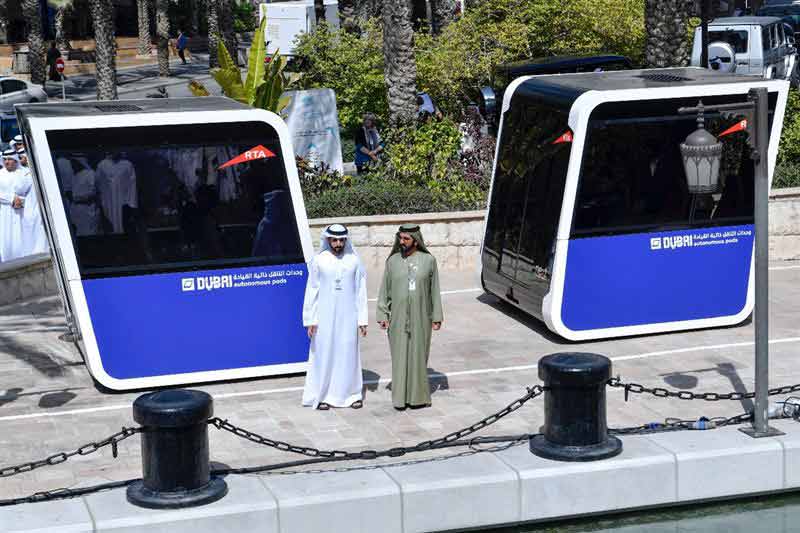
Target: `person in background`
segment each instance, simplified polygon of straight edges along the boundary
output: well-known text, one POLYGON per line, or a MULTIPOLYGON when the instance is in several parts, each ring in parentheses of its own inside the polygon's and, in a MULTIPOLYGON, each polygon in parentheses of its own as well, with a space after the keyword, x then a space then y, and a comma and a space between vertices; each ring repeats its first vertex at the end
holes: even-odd
POLYGON ((18 257, 14 252, 20 247, 19 236, 14 231, 19 227, 17 218, 21 218, 24 201, 16 192, 20 175, 18 168, 18 157, 15 150, 9 149, 2 153, 3 161, 3 167, 0 171, 0 261, 9 261, 18 257))
POLYGON ((179 30, 178 36, 176 40, 176 47, 180 58, 183 64, 186 64, 187 62, 185 58, 185 50, 187 46, 188 38, 182 30, 179 30))
POLYGON ((367 172, 370 164, 378 162, 380 154, 383 150, 383 144, 375 123, 375 116, 371 113, 366 113, 363 118, 362 127, 356 131, 355 140, 355 164, 359 174, 367 172))
MULTIPOLYGON (((56 46, 55 41, 52 41, 50 47, 47 52, 46 57, 46 61, 49 68, 48 77, 50 81, 61 81, 62 75, 57 71, 56 66, 56 60, 62 57, 61 53, 56 46)), ((63 77, 66 79, 66 76, 63 77)))

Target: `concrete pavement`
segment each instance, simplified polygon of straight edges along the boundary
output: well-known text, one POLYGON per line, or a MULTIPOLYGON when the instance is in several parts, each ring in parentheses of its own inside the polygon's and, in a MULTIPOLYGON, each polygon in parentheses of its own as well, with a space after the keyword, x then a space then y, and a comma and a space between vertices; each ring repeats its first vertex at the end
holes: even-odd
MULTIPOLYGON (((447 273, 443 275, 445 325, 434 337, 429 371, 433 393, 432 408, 398 413, 391 406, 389 353, 385 337, 374 325, 362 346, 366 401, 362 410, 340 409, 323 412, 300 407, 303 375, 193 386, 214 395, 216 415, 271 438, 329 449, 379 449, 431 439, 471 424, 523 395, 526 386, 538 383, 537 362, 542 355, 559 351, 591 351, 608 355, 614 362, 614 372, 626 380, 693 391, 753 390, 753 325, 586 343, 568 343, 549 333, 542 325, 477 290, 472 273, 447 273)), ((108 435, 132 423, 130 404, 139 393, 109 393, 96 389, 73 345, 60 339, 65 327, 57 298, 46 298, 0 309, 0 446, 3 466, 40 458, 108 435)), ((0 486, 0 498, 20 496, 42 490, 141 476, 138 438, 121 443, 119 459, 113 459, 109 450, 5 479, 0 486)), ((771 386, 800 383, 800 368, 796 361, 800 339, 800 326, 795 319, 800 308, 800 264, 775 263, 771 275, 771 386)), ((632 395, 626 404, 619 389, 609 390, 609 425, 618 426, 635 425, 668 417, 731 416, 750 408, 750 402, 690 402, 632 395)), ((295 460, 300 457, 267 449, 211 428, 211 454, 214 461, 236 467, 295 460)), ((542 402, 536 400, 479 434, 504 435, 537 431, 544 418, 542 402)), ((374 299, 379 275, 371 271, 369 293, 374 299)), ((444 450, 413 457, 422 458, 452 454, 444 450)))

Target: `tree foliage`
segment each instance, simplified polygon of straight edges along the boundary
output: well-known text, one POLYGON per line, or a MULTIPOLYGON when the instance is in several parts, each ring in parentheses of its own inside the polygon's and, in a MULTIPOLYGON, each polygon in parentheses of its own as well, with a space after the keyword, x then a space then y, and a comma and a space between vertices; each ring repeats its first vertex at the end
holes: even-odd
POLYGON ((385 122, 388 114, 387 94, 383 71, 383 41, 381 29, 376 21, 369 21, 364 27, 360 35, 340 30, 336 32, 323 23, 315 32, 303 34, 298 38, 295 49, 304 73, 298 83, 300 89, 325 88, 333 89, 336 95, 340 125, 346 131, 352 131, 360 124, 363 113, 372 112, 377 116, 380 122, 385 122))
POLYGON ((495 67, 502 63, 545 56, 601 53, 615 53, 629 56, 636 64, 642 60, 644 37, 644 0, 493 0, 479 3, 457 21, 447 27, 438 37, 424 34, 417 36, 417 64, 419 89, 433 95, 443 110, 453 112, 463 102, 476 99, 479 87, 493 83, 495 67))

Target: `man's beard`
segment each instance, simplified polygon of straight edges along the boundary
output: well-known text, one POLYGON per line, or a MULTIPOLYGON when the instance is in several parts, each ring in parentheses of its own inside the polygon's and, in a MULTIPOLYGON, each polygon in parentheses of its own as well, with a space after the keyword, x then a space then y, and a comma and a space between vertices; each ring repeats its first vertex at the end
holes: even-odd
POLYGON ((333 245, 332 244, 331 248, 334 254, 338 256, 343 254, 344 249, 344 245, 335 246, 333 245))
POLYGON ((404 255, 406 255, 412 251, 413 251, 415 247, 415 243, 410 243, 412 244, 406 245, 401 244, 401 250, 404 255))

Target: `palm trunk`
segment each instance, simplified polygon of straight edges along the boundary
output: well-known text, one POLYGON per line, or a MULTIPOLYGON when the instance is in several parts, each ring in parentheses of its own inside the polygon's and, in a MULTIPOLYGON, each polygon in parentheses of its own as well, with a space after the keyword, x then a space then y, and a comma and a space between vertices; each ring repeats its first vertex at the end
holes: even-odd
POLYGON ((432 31, 434 35, 439 34, 449 23, 453 21, 455 14, 456 2, 453 0, 430 0, 431 4, 431 21, 432 31))
POLYGON ((414 34, 411 18, 411 4, 409 0, 387 0, 383 5, 384 53, 385 69, 384 73, 388 91, 388 100, 390 120, 391 124, 402 124, 412 120, 416 110, 416 67, 414 53, 414 34))
POLYGON ((117 89, 115 64, 116 46, 114 26, 113 7, 112 0, 91 0, 90 7, 93 22, 96 46, 95 53, 97 96, 97 100, 117 100, 117 89))
POLYGON ((218 51, 218 44, 220 35, 219 14, 219 4, 218 0, 207 0, 206 2, 208 21, 208 41, 209 63, 209 68, 215 68, 219 66, 218 51))
POLYGON ((7 0, 0 0, 0 42, 4 43, 8 43, 8 36, 7 34, 8 30, 9 18, 8 13, 7 0))
POLYGON ((138 48, 137 53, 141 56, 149 56, 152 51, 149 18, 149 0, 137 0, 138 37, 138 48))
POLYGON ((690 58, 690 50, 688 28, 688 21, 691 10, 691 0, 645 0, 645 23, 646 29, 645 62, 647 66, 656 68, 686 66, 690 58))
POLYGON ((222 35, 225 46, 234 62, 237 62, 237 55, 236 38, 234 32, 234 23, 232 0, 220 0, 220 23, 222 35))
POLYGON ((193 0, 191 3, 190 32, 191 31, 190 35, 195 36, 199 35, 200 31, 200 20, 199 16, 201 11, 201 2, 198 0, 193 0))
POLYGON ((314 7, 315 13, 316 25, 318 25, 325 21, 326 17, 325 16, 325 8, 323 0, 314 0, 314 7))
POLYGON ((170 27, 168 15, 168 4, 169 0, 156 0, 156 17, 157 39, 158 64, 160 77, 170 77, 169 54, 169 33, 170 27))
POLYGON ((55 30, 55 40, 57 48, 62 49, 69 49, 70 47, 65 30, 65 20, 67 13, 68 6, 62 6, 57 9, 54 22, 55 30))
POLYGON ((38 0, 23 0, 22 7, 23 15, 28 23, 28 33, 27 37, 29 49, 29 59, 31 82, 35 84, 45 84, 45 62, 44 60, 45 52, 40 13, 40 5, 38 0))

